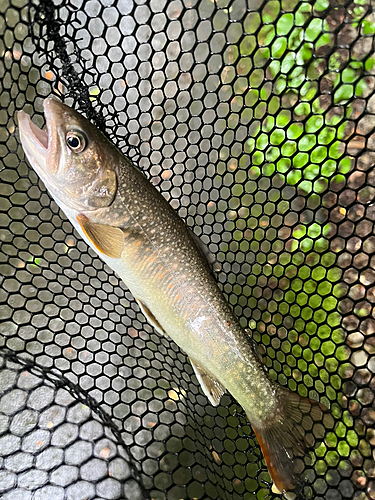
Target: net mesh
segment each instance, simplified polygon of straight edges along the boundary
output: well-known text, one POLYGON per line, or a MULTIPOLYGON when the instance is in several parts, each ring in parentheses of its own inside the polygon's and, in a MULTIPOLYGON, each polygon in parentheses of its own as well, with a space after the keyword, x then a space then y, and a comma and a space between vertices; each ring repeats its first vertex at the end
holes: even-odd
POLYGON ((0 494, 4 500, 83 499, 245 499, 282 498, 270 490, 269 477, 253 434, 242 409, 226 394, 217 408, 211 407, 201 390, 186 357, 174 343, 155 334, 123 283, 80 239, 26 161, 17 135, 16 110, 26 110, 38 126, 43 126, 42 100, 54 91, 87 116, 139 166, 222 264, 217 280, 238 318, 263 348, 263 356, 271 377, 294 391, 329 405, 337 424, 315 452, 301 497, 322 500, 375 499, 374 427, 375 351, 374 291, 375 149, 375 60, 374 49, 375 17, 370 0, 269 0, 150 0, 73 0, 51 1, 2 0, 0 7, 0 223, 1 259, 0 494))

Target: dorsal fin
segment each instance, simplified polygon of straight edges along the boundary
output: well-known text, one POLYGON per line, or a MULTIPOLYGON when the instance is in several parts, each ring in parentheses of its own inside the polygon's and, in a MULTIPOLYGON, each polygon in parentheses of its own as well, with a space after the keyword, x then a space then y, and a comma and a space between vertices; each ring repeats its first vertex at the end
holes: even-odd
POLYGON ((205 259, 207 263, 209 269, 212 274, 212 272, 216 273, 220 272, 222 267, 220 263, 217 259, 215 255, 210 251, 206 244, 202 241, 200 237, 195 234, 192 229, 188 227, 188 231, 189 235, 194 242, 198 248, 200 252, 205 259))

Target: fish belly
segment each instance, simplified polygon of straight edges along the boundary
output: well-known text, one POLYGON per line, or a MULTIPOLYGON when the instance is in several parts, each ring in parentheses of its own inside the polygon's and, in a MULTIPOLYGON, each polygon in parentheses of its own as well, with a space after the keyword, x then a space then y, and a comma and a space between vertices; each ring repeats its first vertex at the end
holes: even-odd
MULTIPOLYGON (((189 248, 190 242, 181 241, 184 251, 168 251, 160 245, 153 243, 151 237, 140 239, 137 232, 134 236, 130 233, 127 237, 123 254, 121 259, 100 255, 101 259, 123 280, 135 299, 149 310, 166 333, 190 358, 198 363, 218 381, 254 418, 273 405, 273 388, 259 360, 253 351, 251 341, 240 325, 200 256, 197 258, 196 248, 189 248)), ((82 237, 90 247, 91 243, 86 237, 76 219, 77 214, 65 206, 61 207, 82 237)))
POLYGON ((274 388, 252 346, 251 340, 241 327, 211 276, 202 269, 191 268, 182 273, 173 271, 174 262, 166 264, 165 259, 157 258, 149 264, 150 257, 141 252, 135 253, 133 248, 123 260, 123 269, 118 268, 117 272, 127 285, 135 298, 144 303, 166 332, 192 360, 197 362, 230 392, 237 401, 255 418, 262 416, 264 412, 274 407, 274 388))

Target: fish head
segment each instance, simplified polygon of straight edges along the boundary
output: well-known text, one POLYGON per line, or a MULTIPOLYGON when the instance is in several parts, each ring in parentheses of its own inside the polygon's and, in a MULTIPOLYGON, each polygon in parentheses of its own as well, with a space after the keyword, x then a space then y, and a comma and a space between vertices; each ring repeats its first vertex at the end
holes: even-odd
POLYGON ((77 211, 91 211, 110 206, 114 200, 117 190, 117 176, 113 168, 117 150, 105 137, 102 133, 80 114, 54 97, 46 98, 43 105, 46 124, 46 130, 42 130, 34 124, 25 112, 19 111, 18 116, 21 143, 29 162, 57 202, 77 211))

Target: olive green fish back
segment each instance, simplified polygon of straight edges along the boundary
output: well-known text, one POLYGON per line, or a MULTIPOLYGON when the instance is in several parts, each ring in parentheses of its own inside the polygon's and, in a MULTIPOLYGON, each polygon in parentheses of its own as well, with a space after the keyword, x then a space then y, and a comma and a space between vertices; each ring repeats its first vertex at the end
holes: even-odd
POLYGON ((261 481, 270 480, 243 411, 228 395, 216 409, 207 402, 184 354, 171 342, 155 333, 123 284, 79 238, 26 162, 16 132, 15 111, 24 109, 42 126, 42 100, 54 90, 69 93, 66 102, 84 113, 146 174, 222 265, 216 278, 242 326, 251 329, 272 378, 303 396, 316 397, 331 408, 337 423, 307 469, 306 498, 340 500, 374 498, 374 320, 375 180, 374 13, 370 0, 271 0, 214 0, 155 2, 112 1, 62 2, 9 0, 0 5, 0 240, 1 247, 0 338, 4 360, 0 373, 0 454, 3 459, 0 494, 4 500, 33 494, 53 498, 89 498, 232 499, 281 498, 261 481))

